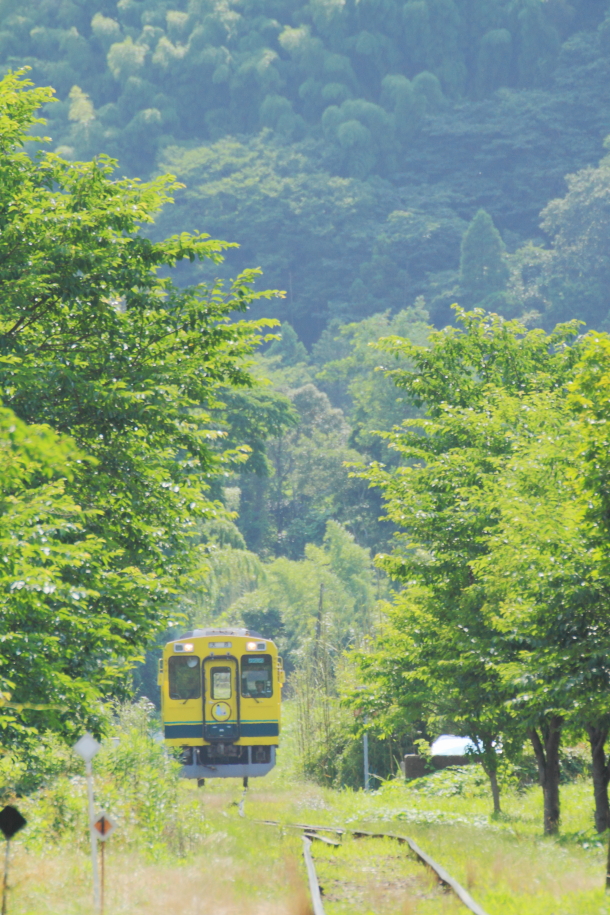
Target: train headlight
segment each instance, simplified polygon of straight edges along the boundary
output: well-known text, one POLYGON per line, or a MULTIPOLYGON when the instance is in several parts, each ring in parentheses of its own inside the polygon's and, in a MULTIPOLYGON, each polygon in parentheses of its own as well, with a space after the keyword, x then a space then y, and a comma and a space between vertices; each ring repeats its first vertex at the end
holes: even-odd
POLYGON ((194 652, 194 645, 191 643, 175 643, 174 646, 174 652, 194 652))
POLYGON ((248 642, 246 645, 246 650, 251 651, 264 651, 266 648, 266 642, 248 642))

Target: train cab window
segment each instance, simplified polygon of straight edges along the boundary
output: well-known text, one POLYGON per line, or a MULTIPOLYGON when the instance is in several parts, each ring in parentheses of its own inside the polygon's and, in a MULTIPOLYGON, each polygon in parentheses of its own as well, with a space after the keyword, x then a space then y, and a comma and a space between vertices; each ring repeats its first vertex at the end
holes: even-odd
POLYGON ((228 667, 214 667, 211 671, 211 698, 214 700, 225 700, 230 699, 232 694, 231 685, 231 669, 228 667))
POLYGON ((241 684, 242 696, 248 698, 267 698, 272 696, 272 661, 270 655, 244 656, 241 663, 241 684))
POLYGON ((201 695, 200 659, 193 656, 169 657, 168 667, 169 679, 169 699, 179 700, 198 699, 201 695))

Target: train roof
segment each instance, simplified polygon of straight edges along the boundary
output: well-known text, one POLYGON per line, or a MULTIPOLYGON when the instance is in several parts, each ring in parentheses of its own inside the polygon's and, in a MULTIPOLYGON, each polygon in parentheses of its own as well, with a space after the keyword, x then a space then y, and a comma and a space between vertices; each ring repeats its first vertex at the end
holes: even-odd
MULTIPOLYGON (((178 638, 171 641, 179 641, 186 638, 194 638, 221 635, 237 637, 248 637, 261 639, 265 637, 255 631, 243 628, 206 628, 204 629, 196 629, 188 631, 178 638)), ((265 640, 271 641, 269 638, 265 640)))

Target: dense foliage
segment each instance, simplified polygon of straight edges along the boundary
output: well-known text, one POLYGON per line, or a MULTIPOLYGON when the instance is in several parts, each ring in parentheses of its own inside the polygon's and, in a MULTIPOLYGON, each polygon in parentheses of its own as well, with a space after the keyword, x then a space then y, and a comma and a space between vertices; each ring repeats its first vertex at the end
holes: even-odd
POLYGON ((64 130, 73 122, 72 141, 80 147, 113 143, 132 160, 154 150, 157 137, 170 134, 179 139, 206 138, 269 127, 288 137, 307 135, 320 126, 348 171, 368 172, 372 167, 396 169, 397 158, 419 128, 426 113, 444 107, 447 99, 482 98, 502 87, 544 87, 558 63, 562 42, 583 28, 595 29, 604 19, 604 4, 579 0, 572 5, 534 0, 490 0, 483 4, 466 0, 411 0, 405 5, 388 0, 301 3, 273 2, 234 5, 194 0, 82 0, 75 2, 18 3, 5 0, 3 7, 2 53, 7 62, 27 60, 35 69, 36 79, 55 85, 65 101, 60 115, 64 130))
MULTIPOLYGON (((468 308, 481 303, 479 289, 461 281, 460 246, 466 228, 480 208, 489 213, 507 248, 497 278, 493 308, 508 316, 535 313, 547 328, 573 314, 600 328, 608 308, 593 290, 579 301, 567 263, 541 287, 532 282, 546 263, 545 257, 566 235, 561 221, 571 218, 565 207, 544 215, 542 233, 539 215, 550 200, 565 193, 564 176, 597 163, 608 128, 609 24, 606 0, 433 0, 287 3, 282 0, 234 4, 197 0, 24 0, 2 0, 0 67, 31 66, 35 81, 56 87, 59 102, 45 106, 54 148, 68 160, 105 153, 116 156, 127 173, 145 175, 169 169, 188 185, 158 236, 186 228, 237 241, 242 247, 227 260, 226 276, 252 265, 263 266, 269 284, 287 290, 287 298, 267 313, 291 322, 307 345, 315 341, 331 319, 346 321, 408 306, 421 294, 437 327, 451 320, 450 304, 457 299, 468 308), (500 282, 517 251, 511 284, 500 282)), ((595 288, 604 289, 603 270, 595 274, 595 288)))
POLYGON ((2 674, 18 703, 56 699, 65 714, 60 719, 70 730, 82 716, 96 721, 98 693, 125 689, 125 674, 171 611, 171 597, 185 584, 198 551, 194 524, 223 510, 210 496, 210 478, 236 460, 235 446, 223 457, 222 433, 209 412, 220 409, 219 391, 252 385, 245 360, 259 340, 260 323, 230 320, 257 295, 251 291, 252 274, 239 275, 228 293, 219 284, 180 289, 158 272, 185 258, 219 258, 223 245, 200 235, 181 235, 162 242, 150 243, 138 230, 168 197, 172 182, 162 179, 150 185, 113 179, 110 161, 72 165, 50 153, 32 160, 22 148, 47 90, 33 90, 15 75, 0 82, 2 141, 0 148, 0 393, 6 408, 2 414, 2 543, 6 551, 0 570, 2 618, 2 674))
POLYGON ((361 655, 362 670, 372 689, 365 704, 379 715, 382 729, 407 720, 415 730, 424 722, 433 733, 445 728, 470 736, 491 778, 496 810, 500 811, 497 775, 501 757, 519 755, 525 737, 531 740, 544 793, 546 832, 556 831, 559 821, 559 754, 562 732, 586 732, 591 742, 597 825, 601 832, 609 825, 608 770, 603 748, 608 732, 609 647, 606 452, 608 339, 594 335, 576 339, 577 324, 559 326, 550 335, 478 311, 458 314, 461 329, 433 333, 429 346, 419 347, 399 338, 387 338, 382 347, 400 351, 412 360, 412 369, 394 371, 395 381, 415 403, 427 406, 427 418, 411 420, 386 435, 404 459, 395 470, 373 464, 365 475, 383 490, 390 516, 400 528, 397 547, 381 564, 402 587, 374 653, 361 655))
MULTIPOLYGON (((0 154, 0 483, 2 728, 25 742, 26 728, 100 726, 99 697, 128 689, 127 672, 153 635, 175 621, 246 623, 278 638, 313 715, 299 718, 303 733, 323 720, 308 767, 340 780, 354 726, 338 708, 339 679, 355 684, 359 676, 340 653, 381 636, 362 664, 376 731, 390 741, 452 728, 475 739, 499 808, 498 747, 516 757, 530 738, 544 788, 547 831, 558 828, 558 759, 564 735, 589 735, 599 830, 610 824, 607 683, 607 338, 578 336, 578 318, 602 332, 610 327, 607 296, 610 165, 602 152, 609 121, 610 9, 606 0, 339 0, 218 2, 210 0, 0 0, 1 133, 0 154), (260 337, 262 317, 281 319, 281 334, 247 365, 260 337), (24 65, 56 90, 28 90, 14 69, 24 65), (286 295, 258 293, 254 265, 286 295), (466 307, 460 331, 430 332, 452 322, 456 300, 466 307), (113 155, 123 173, 147 178, 170 170, 179 179, 117 180, 113 155), (32 138, 42 105, 51 147, 32 138), (387 622, 378 601, 396 591, 387 622), (387 554, 375 570, 372 555, 387 554)), ((150 657, 139 684, 153 697, 150 657)))

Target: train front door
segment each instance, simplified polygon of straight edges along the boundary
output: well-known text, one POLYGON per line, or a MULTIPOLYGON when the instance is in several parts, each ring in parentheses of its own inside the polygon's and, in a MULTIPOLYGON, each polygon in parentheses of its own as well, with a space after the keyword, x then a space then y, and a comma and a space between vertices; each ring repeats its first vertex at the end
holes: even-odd
POLYGON ((205 658, 203 666, 203 702, 204 740, 215 743, 233 742, 239 738, 239 702, 237 661, 233 658, 205 658))

